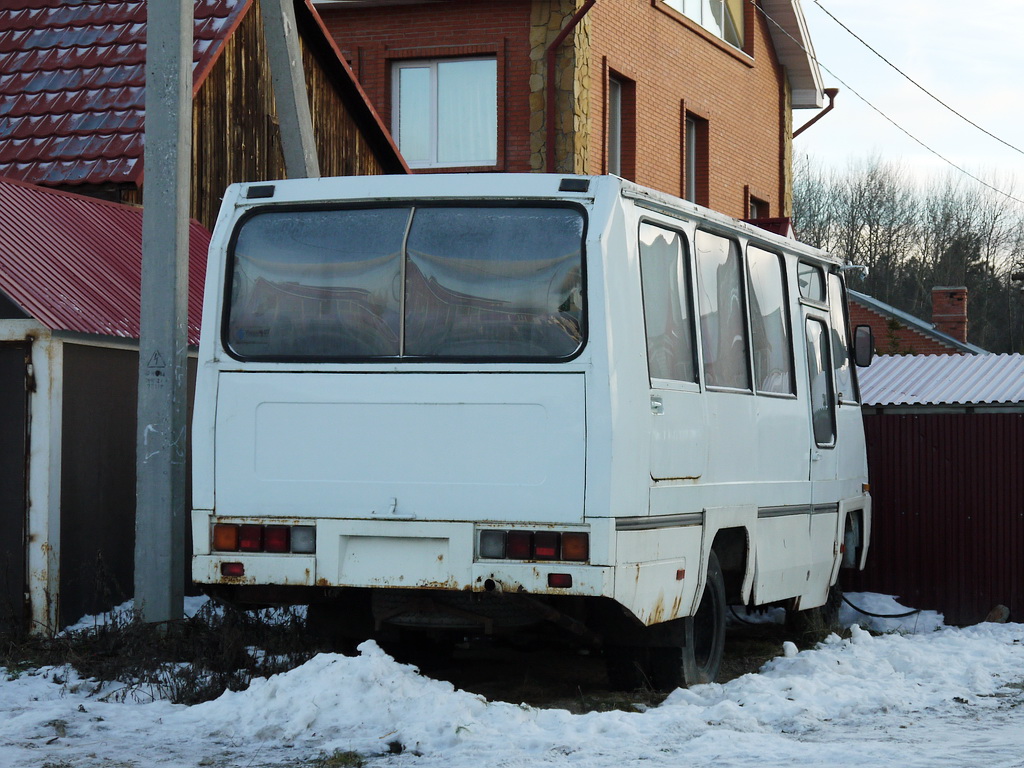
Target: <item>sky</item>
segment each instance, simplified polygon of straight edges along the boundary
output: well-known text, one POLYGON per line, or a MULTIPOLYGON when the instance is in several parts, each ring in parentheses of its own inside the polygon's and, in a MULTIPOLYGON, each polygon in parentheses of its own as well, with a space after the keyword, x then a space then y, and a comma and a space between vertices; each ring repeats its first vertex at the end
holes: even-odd
MULTIPOLYGON (((1024 42, 1019 31, 1024 27, 1024 3, 1019 0, 981 0, 973 4, 957 0, 801 0, 825 87, 839 87, 835 109, 794 141, 795 154, 808 153, 827 165, 842 168, 851 160, 875 156, 901 162, 917 175, 946 172, 950 166, 910 138, 865 103, 857 94, 936 152, 961 167, 988 180, 998 179, 1005 190, 1016 176, 1018 196, 1024 196, 1024 154, 1002 144, 950 112, 885 63, 825 13, 825 9, 888 60, 945 103, 1002 140, 1024 151, 1024 42)), ((796 110, 793 119, 797 128, 816 114, 813 110, 796 110)))
MULTIPOLYGON (((1024 624, 984 624, 963 628, 945 627, 940 615, 930 612, 880 623, 845 606, 841 618, 854 624, 848 637, 831 636, 815 648, 801 651, 787 641, 760 671, 727 682, 676 690, 660 706, 580 714, 491 700, 419 674, 414 667, 398 663, 368 640, 353 658, 325 653, 290 671, 251 683, 250 687, 195 706, 171 704, 157 690, 83 681, 66 668, 0 670, 0 764, 8 768, 290 768, 313 765, 318 755, 354 750, 373 768, 527 768, 562 765, 568 768, 723 768, 856 768, 897 765, 904 768, 1019 768, 1024 747, 1024 624)), ((900 613, 903 607, 891 597, 863 593, 847 597, 871 613, 900 613)))

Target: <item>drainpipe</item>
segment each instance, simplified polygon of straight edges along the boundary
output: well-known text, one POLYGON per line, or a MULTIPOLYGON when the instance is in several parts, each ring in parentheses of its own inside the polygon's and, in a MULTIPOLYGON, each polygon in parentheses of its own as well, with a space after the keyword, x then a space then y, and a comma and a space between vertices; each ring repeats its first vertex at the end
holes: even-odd
POLYGON ((834 100, 839 91, 839 88, 827 88, 823 90, 825 94, 829 98, 829 102, 827 106, 813 118, 792 134, 794 139, 833 109, 834 105, 834 100))
POLYGON ((584 4, 573 16, 546 50, 546 75, 547 79, 546 106, 546 172, 553 173, 555 161, 555 126, 554 122, 556 109, 555 88, 555 60, 557 49, 568 35, 578 24, 596 2, 596 0, 587 0, 584 4))

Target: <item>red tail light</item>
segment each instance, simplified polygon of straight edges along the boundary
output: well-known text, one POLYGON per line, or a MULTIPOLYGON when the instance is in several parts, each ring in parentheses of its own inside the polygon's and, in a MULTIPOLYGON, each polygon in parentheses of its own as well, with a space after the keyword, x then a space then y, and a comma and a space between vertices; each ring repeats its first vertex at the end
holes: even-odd
POLYGON ((506 557, 509 559, 517 559, 526 560, 531 559, 533 534, 527 531, 509 531, 506 541, 506 557))
POLYGON ((539 560, 554 560, 559 558, 559 548, 560 537, 558 532, 548 531, 540 531, 534 534, 534 557, 539 560))
POLYGON ((264 529, 264 549, 266 552, 279 553, 286 553, 290 551, 290 528, 286 526, 266 526, 264 529))
POLYGON ((239 547, 241 551, 252 552, 260 552, 263 548, 263 526, 252 524, 240 525, 239 538, 239 547))
POLYGON ((550 588, 572 588, 572 574, 549 573, 547 579, 549 589, 550 588))
POLYGON ((244 576, 244 565, 239 562, 225 562, 220 565, 221 575, 225 577, 240 577, 244 576))

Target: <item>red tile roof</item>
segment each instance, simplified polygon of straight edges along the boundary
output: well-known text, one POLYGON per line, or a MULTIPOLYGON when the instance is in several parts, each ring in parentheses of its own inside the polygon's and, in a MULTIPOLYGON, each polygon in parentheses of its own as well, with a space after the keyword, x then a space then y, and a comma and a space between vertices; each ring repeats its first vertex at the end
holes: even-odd
MULTIPOLYGON (((138 181, 143 149, 146 13, 146 0, 92 0, 84 3, 65 0, 0 0, 0 175, 43 185, 124 183, 138 181)), ((199 86, 215 62, 221 47, 253 0, 195 0, 193 88, 199 86)))
MULTIPOLYGON (((51 329, 138 339, 141 283, 142 210, 0 178, 0 290, 30 316, 51 329)), ((190 246, 188 334, 190 344, 198 344, 201 320, 202 292, 210 233, 195 220, 190 226, 190 246)))

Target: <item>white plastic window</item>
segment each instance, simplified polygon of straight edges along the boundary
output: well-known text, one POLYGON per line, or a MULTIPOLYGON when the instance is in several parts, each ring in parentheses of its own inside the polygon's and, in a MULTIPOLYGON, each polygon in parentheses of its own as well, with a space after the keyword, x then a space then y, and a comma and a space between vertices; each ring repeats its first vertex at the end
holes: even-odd
POLYGON ((751 384, 748 357, 748 347, 742 267, 739 246, 731 239, 699 230, 694 237, 698 278, 698 303, 700 310, 701 342, 704 364, 705 380, 708 386, 750 390, 751 384))
POLYGON ((640 228, 640 257, 647 342, 649 376, 653 380, 697 382, 697 373, 691 295, 689 284, 685 240, 678 232, 644 222, 640 228))
POLYGON ((609 78, 608 108, 607 169, 608 173, 622 176, 622 95, 623 87, 622 82, 614 77, 609 78))
POLYGON ((709 31, 737 48, 742 48, 744 43, 743 0, 664 0, 666 4, 692 19, 709 31))
POLYGON ((433 60, 395 63, 393 74, 393 131, 403 155, 410 167, 494 166, 497 162, 497 64, 494 58, 433 60))

